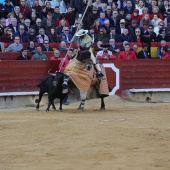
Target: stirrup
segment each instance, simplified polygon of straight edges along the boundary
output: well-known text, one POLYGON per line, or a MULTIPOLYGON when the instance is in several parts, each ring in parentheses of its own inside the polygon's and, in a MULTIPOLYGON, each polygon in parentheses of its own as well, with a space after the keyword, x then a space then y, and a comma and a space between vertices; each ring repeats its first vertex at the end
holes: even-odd
POLYGON ((97 73, 97 77, 100 79, 105 75, 100 71, 97 73))
POLYGON ((63 94, 68 93, 68 86, 65 84, 63 84, 63 88, 62 92, 63 94))

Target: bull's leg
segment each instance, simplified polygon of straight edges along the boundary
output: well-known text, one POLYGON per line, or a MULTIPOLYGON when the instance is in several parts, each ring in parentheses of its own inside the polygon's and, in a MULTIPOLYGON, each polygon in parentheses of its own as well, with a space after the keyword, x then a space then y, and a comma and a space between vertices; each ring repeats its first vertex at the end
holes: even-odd
POLYGON ((40 89, 39 95, 39 99, 36 101, 38 102, 36 106, 36 110, 39 110, 39 105, 41 101, 42 97, 44 93, 43 91, 42 93, 40 89))
POLYGON ((105 108, 104 97, 101 97, 101 106, 100 110, 105 110, 105 108))
POLYGON ((64 110, 62 108, 63 100, 65 99, 61 98, 60 100, 60 104, 59 111, 60 111, 64 110))
POLYGON ((52 109, 55 110, 56 110, 56 108, 54 104, 54 100, 52 103, 52 109))
POLYGON ((49 99, 48 106, 46 110, 46 112, 48 112, 52 103, 53 103, 53 99, 49 99))

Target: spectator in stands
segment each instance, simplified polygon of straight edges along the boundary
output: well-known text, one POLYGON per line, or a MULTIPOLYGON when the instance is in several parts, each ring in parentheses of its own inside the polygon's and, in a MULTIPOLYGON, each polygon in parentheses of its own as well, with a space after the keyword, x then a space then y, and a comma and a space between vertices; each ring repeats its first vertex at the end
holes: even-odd
POLYGON ((95 27, 91 26, 89 31, 88 34, 92 39, 92 43, 94 43, 96 36, 94 33, 94 28, 95 27))
POLYGON ((100 46, 104 43, 101 41, 97 41, 97 44, 95 45, 98 45, 94 47, 94 51, 101 51, 103 48, 100 46))
POLYGON ((159 33, 156 38, 156 41, 159 42, 162 40, 169 41, 169 36, 166 32, 166 31, 165 27, 161 27, 159 31, 159 33))
POLYGON ((153 8, 157 6, 157 1, 156 0, 152 0, 148 7, 148 11, 150 15, 151 13, 152 15, 153 11, 152 12, 153 8))
POLYGON ((55 50, 54 52, 54 56, 51 57, 50 60, 61 60, 62 57, 60 55, 60 51, 59 50, 55 50))
POLYGON ((98 19, 96 21, 95 19, 93 26, 94 30, 94 34, 98 34, 100 31, 101 25, 98 19))
POLYGON ((12 12, 8 14, 7 17, 6 22, 6 26, 9 26, 11 23, 11 19, 14 18, 14 13, 12 12))
POLYGON ((98 56, 103 56, 105 50, 105 53, 107 50, 107 54, 110 56, 113 56, 112 52, 109 50, 107 49, 111 46, 108 44, 103 44, 101 45, 102 49, 102 51, 101 49, 98 53, 97 51, 96 58, 98 58, 98 56))
POLYGON ((50 32, 51 34, 51 31, 52 27, 55 31, 56 33, 56 27, 52 25, 52 24, 51 20, 47 19, 46 22, 45 27, 44 25, 45 33, 49 38, 50 32))
POLYGON ((100 23, 101 26, 104 26, 104 22, 109 19, 105 17, 105 13, 104 12, 100 12, 100 17, 98 19, 100 23))
POLYGON ((116 56, 112 55, 109 55, 107 50, 104 50, 102 55, 100 56, 95 57, 100 60, 105 60, 116 59, 116 56))
POLYGON ((93 6, 95 6, 97 8, 102 7, 102 4, 100 0, 95 0, 95 3, 94 1, 93 6))
POLYGON ((54 26, 55 26, 56 21, 54 20, 51 12, 48 12, 46 17, 42 19, 42 25, 46 25, 48 19, 48 22, 51 21, 51 25, 54 26))
MULTIPOLYGON (((98 11, 101 12, 106 12, 107 8, 107 3, 105 2, 103 2, 101 7, 98 8, 98 11)), ((110 5, 109 8, 111 9, 110 5)))
POLYGON ((68 49, 66 45, 66 42, 62 41, 61 40, 60 46, 56 48, 60 51, 67 51, 68 49))
POLYGON ((110 47, 107 49, 113 52, 114 53, 119 53, 120 51, 119 47, 118 46, 117 44, 116 46, 115 39, 114 40, 113 38, 109 40, 110 47))
POLYGON ((151 23, 154 27, 158 27, 159 22, 162 21, 159 17, 159 14, 157 13, 156 12, 153 16, 153 20, 152 18, 151 23))
POLYGON ((20 7, 19 6, 15 6, 14 9, 14 18, 18 19, 19 17, 20 7))
POLYGON ((165 26, 164 22, 162 21, 159 22, 157 27, 154 27, 154 31, 156 34, 157 36, 159 33, 160 28, 165 26))
POLYGON ((39 13, 39 17, 41 20, 47 16, 46 6, 44 5, 42 6, 41 7, 41 12, 39 13))
POLYGON ((38 18, 41 12, 41 6, 39 2, 39 0, 34 0, 34 1, 31 11, 33 8, 37 11, 33 11, 36 12, 36 16, 37 14, 38 18))
POLYGON ((122 31, 124 32, 120 35, 119 40, 120 38, 120 42, 126 41, 131 42, 133 42, 132 36, 133 35, 129 34, 129 30, 126 28, 122 31))
POLYGON ((120 20, 118 13, 118 11, 114 10, 112 13, 111 20, 110 18, 110 23, 112 27, 115 27, 119 24, 120 20))
POLYGON ((31 58, 32 57, 28 56, 28 52, 26 48, 22 48, 24 49, 21 49, 21 55, 16 58, 16 60, 30 60, 31 58))
POLYGON ((54 48, 50 47, 49 42, 48 40, 44 40, 43 46, 42 47, 42 51, 53 51, 53 49, 54 48))
POLYGON ((170 51, 170 46, 168 46, 166 45, 166 41, 164 40, 163 39, 160 43, 160 45, 157 49, 157 58, 159 58, 160 60, 161 56, 161 49, 162 47, 166 47, 168 51, 169 49, 170 51))
POLYGON ((24 24, 19 24, 18 31, 14 32, 13 37, 18 36, 20 37, 20 42, 23 43, 29 43, 30 41, 29 36, 28 38, 28 33, 23 29, 25 29, 24 24))
POLYGON ((28 44, 27 50, 33 53, 34 55, 36 53, 36 49, 34 41, 30 41, 28 44))
POLYGON ((138 43, 142 42, 142 37, 140 28, 136 28, 135 31, 135 33, 133 37, 132 35, 133 39, 133 42, 138 42, 138 43))
POLYGON ((24 23, 24 17, 22 12, 19 12, 18 24, 22 23, 23 25, 24 23))
POLYGON ((144 9, 145 5, 144 1, 143 0, 139 0, 139 2, 137 6, 134 8, 139 10, 139 15, 142 15, 142 10, 144 9))
POLYGON ((132 50, 135 54, 137 58, 138 52, 138 47, 135 43, 132 48, 132 50))
POLYGON ((48 1, 45 2, 46 10, 47 14, 49 12, 53 13, 54 11, 55 10, 51 7, 51 3, 48 1))
POLYGON ((37 18, 36 20, 36 24, 31 27, 34 28, 34 29, 36 33, 37 36, 39 33, 40 28, 41 28, 45 27, 42 25, 42 22, 40 18, 37 18))
POLYGON ((50 43, 55 43, 60 42, 60 39, 58 37, 57 32, 55 28, 51 28, 50 30, 49 37, 50 43))
POLYGON ((57 34, 59 35, 63 33, 63 28, 68 26, 68 25, 65 19, 61 19, 63 20, 60 20, 59 25, 57 28, 57 34))
POLYGON ((120 36, 116 33, 116 29, 113 27, 111 27, 110 30, 110 34, 109 39, 115 39, 116 42, 120 42, 119 37, 120 36))
POLYGON ((7 27, 10 27, 12 30, 12 32, 16 32, 18 30, 17 19, 16 18, 12 18, 11 20, 11 24, 7 27))
POLYGON ((111 27, 109 19, 108 21, 107 19, 104 23, 104 27, 106 30, 106 34, 109 35, 110 33, 110 29, 111 27))
POLYGON ((106 35, 106 31, 104 27, 101 27, 100 30, 99 34, 97 34, 95 41, 96 43, 97 41, 108 42, 109 40, 109 38, 107 34, 106 35))
POLYGON ((7 27, 6 27, 4 31, 4 33, 1 39, 3 43, 4 42, 14 42, 13 33, 11 28, 7 27))
POLYGON ((116 32, 118 35, 122 34, 125 28, 126 28, 125 25, 125 19, 121 19, 120 22, 120 24, 116 26, 116 32))
POLYGON ((137 23, 139 25, 141 18, 139 14, 139 10, 138 9, 134 9, 132 16, 132 20, 135 20, 137 23))
POLYGON ((23 47, 23 46, 20 42, 20 37, 19 36, 15 36, 14 41, 15 42, 11 44, 8 46, 9 47, 5 49, 5 52, 20 52, 23 47))
POLYGON ((0 21, 0 35, 1 37, 4 33, 4 29, 6 28, 6 19, 5 18, 1 18, 0 21))
POLYGON ((129 14, 126 14, 125 21, 125 25, 127 28, 130 24, 131 25, 132 20, 132 16, 131 13, 127 13, 129 14))
POLYGON ((3 5, 5 12, 6 17, 9 13, 13 11, 13 5, 10 4, 10 0, 6 0, 4 1, 5 3, 4 7, 3 5))
POLYGON ((168 9, 170 9, 169 1, 168 0, 164 0, 163 8, 162 8, 161 12, 163 13, 163 17, 166 18, 167 16, 168 14, 169 16, 168 9))
POLYGON ((118 3, 117 2, 113 2, 111 6, 111 10, 113 11, 115 11, 113 10, 118 11, 119 7, 118 9, 118 3))
POLYGON ((151 57, 149 51, 149 44, 145 43, 142 45, 142 50, 138 53, 137 58, 140 59, 151 59, 151 57))
POLYGON ((149 43, 154 42, 156 41, 156 33, 152 30, 154 29, 153 25, 149 25, 147 30, 144 32, 143 31, 142 37, 142 41, 146 43, 147 43, 151 44, 149 43))
POLYGON ((60 18, 61 15, 59 6, 56 6, 54 9, 53 18, 55 21, 60 18))
POLYGON ((69 31, 69 27, 64 27, 63 29, 63 33, 60 35, 62 36, 61 40, 67 43, 70 43, 72 39, 72 35, 69 33, 70 29, 69 31))
POLYGON ((118 11, 118 15, 120 20, 123 19, 125 19, 126 15, 123 7, 121 7, 118 11))
POLYGON ((20 12, 22 12, 25 18, 26 16, 27 18, 28 13, 30 12, 30 8, 27 6, 26 5, 26 1, 24 0, 20 0, 20 7, 19 5, 20 9, 20 12))
POLYGON ((126 6, 124 8, 125 14, 130 13, 132 14, 134 10, 134 6, 132 6, 132 4, 131 0, 127 0, 126 2, 126 6))
POLYGON ((140 27, 143 27, 143 24, 144 22, 148 24, 149 25, 151 25, 151 20, 150 22, 149 14, 144 14, 141 20, 140 21, 140 27))
MULTIPOLYGON (((93 26, 91 25, 95 26, 93 25, 95 23, 95 19, 96 21, 99 17, 98 8, 94 6, 93 7, 92 12, 88 14, 87 21, 87 27, 89 30, 90 26, 93 26)), ((100 22, 99 21, 99 23, 100 23, 100 22)))
POLYGON ((46 55, 42 53, 42 49, 41 46, 37 46, 36 50, 38 50, 35 52, 37 53, 32 56, 32 60, 48 60, 47 56, 46 55))
POLYGON ((28 32, 28 36, 31 42, 32 41, 37 42, 37 40, 36 33, 34 28, 30 28, 28 32))
POLYGON ((39 33, 40 34, 36 36, 37 40, 38 43, 42 43, 46 40, 49 41, 49 39, 47 35, 45 34, 45 30, 42 28, 40 28, 39 33))
POLYGON ((169 53, 166 52, 168 51, 166 47, 161 47, 161 59, 170 59, 170 57, 169 53))
POLYGON ((112 11, 111 6, 107 6, 105 13, 106 18, 110 19, 108 20, 110 21, 112 17, 112 11))
POLYGON ((167 11, 167 15, 165 19, 164 20, 165 27, 169 26, 170 24, 170 7, 167 11))
POLYGON ((68 5, 67 11, 65 15, 65 19, 69 21, 70 26, 73 25, 74 25, 75 19, 75 13, 70 5, 69 7, 68 5))
POLYGON ((31 23, 29 24, 34 25, 36 24, 36 21, 38 17, 36 13, 37 12, 32 11, 30 15, 30 19, 31 23))
POLYGON ((159 18, 162 20, 164 20, 164 18, 161 12, 159 12, 159 10, 158 6, 154 6, 156 7, 153 7, 152 11, 153 9, 153 11, 151 15, 151 18, 150 18, 152 21, 154 14, 159 14, 159 18))
POLYGON ((25 19, 24 22, 25 31, 27 31, 28 32, 31 27, 31 23, 30 19, 25 19))
POLYGON ((135 53, 134 52, 130 50, 130 44, 128 43, 126 43, 124 49, 125 47, 125 50, 120 52, 118 56, 118 59, 137 59, 135 53))
POLYGON ((129 33, 132 35, 132 38, 135 33, 135 29, 139 27, 137 24, 136 20, 132 20, 131 25, 128 26, 129 33))

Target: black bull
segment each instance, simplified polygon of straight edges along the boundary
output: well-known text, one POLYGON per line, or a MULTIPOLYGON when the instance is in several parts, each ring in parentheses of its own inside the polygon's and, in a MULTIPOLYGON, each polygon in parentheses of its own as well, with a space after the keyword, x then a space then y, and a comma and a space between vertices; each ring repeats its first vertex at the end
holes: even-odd
MULTIPOLYGON (((60 104, 59 111, 63 111, 62 110, 63 99, 65 98, 66 94, 63 94, 62 91, 62 86, 64 78, 64 74, 59 72, 54 76, 49 76, 43 79, 41 83, 37 86, 40 87, 39 96, 39 100, 38 98, 35 102, 37 103, 36 109, 39 110, 39 105, 43 96, 44 93, 48 93, 48 106, 46 110, 46 112, 48 112, 50 108, 51 104, 54 110, 56 110, 56 108, 54 104, 54 99, 58 98, 59 100, 60 98, 60 104)), ((101 95, 99 96, 101 99, 101 110, 105 110, 104 96, 105 97, 107 96, 105 95, 101 95)), ((81 104, 80 102, 79 110, 83 110, 85 108, 80 108, 81 104)))

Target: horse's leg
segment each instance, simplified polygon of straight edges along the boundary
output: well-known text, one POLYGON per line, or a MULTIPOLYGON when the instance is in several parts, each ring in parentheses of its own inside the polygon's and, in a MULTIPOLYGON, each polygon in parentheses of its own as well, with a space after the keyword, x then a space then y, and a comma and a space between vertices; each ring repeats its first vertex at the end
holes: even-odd
POLYGON ((78 110, 84 110, 85 100, 86 100, 87 92, 84 93, 80 92, 81 103, 80 104, 78 108, 78 110))
POLYGON ((101 97, 101 106, 100 110, 105 110, 105 108, 104 97, 101 97))

